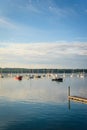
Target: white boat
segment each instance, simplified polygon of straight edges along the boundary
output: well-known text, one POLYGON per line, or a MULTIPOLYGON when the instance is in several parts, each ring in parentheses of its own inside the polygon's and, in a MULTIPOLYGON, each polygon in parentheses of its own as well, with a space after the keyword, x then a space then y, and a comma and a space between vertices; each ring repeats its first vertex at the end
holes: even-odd
POLYGON ((69 76, 72 77, 73 77, 73 73, 69 76))
POLYGON ((63 72, 63 78, 67 77, 66 76, 65 72, 64 74, 63 72))
POLYGON ((80 78, 84 78, 84 73, 81 73, 80 76, 80 78))

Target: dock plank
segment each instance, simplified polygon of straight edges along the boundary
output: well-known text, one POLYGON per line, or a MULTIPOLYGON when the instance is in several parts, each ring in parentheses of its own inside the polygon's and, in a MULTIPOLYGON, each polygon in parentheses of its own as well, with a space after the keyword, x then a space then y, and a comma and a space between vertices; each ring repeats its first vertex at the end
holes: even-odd
POLYGON ((87 103, 87 98, 76 96, 68 96, 69 99, 81 102, 86 103, 87 103))

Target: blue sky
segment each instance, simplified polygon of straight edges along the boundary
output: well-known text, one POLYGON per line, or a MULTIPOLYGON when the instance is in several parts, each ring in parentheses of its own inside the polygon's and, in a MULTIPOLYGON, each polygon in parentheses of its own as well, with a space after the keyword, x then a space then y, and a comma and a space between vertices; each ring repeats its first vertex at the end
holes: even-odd
POLYGON ((87 1, 85 0, 0 0, 0 66, 6 67, 16 67, 20 66, 24 67, 28 67, 32 66, 39 67, 44 66, 42 67, 54 66, 60 68, 87 68, 87 1), (46 53, 48 54, 42 54, 43 50, 48 52, 46 53), (12 53, 11 47, 13 47, 14 55, 12 53), (17 55, 17 50, 19 51, 20 55, 21 56, 17 55), (32 49, 32 53, 30 49, 30 47, 32 49), (29 57, 29 59, 26 59, 26 57, 29 57), (63 51, 62 47, 63 49, 64 47, 64 53, 63 51), (29 53, 27 50, 28 47, 29 53), (25 54, 26 56, 25 58, 24 56, 25 54), (9 50, 9 52, 6 51, 9 50), (47 53, 50 52, 49 54, 47 53), (65 56, 64 54, 65 51, 65 56))

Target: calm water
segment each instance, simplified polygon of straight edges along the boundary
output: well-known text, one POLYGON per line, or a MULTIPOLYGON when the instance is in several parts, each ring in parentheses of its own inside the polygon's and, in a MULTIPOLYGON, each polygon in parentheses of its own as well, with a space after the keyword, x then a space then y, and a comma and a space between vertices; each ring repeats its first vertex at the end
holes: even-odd
POLYGON ((71 79, 68 75, 64 80, 64 81, 60 83, 52 81, 51 80, 50 78, 33 79, 29 80, 25 79, 24 77, 22 81, 19 81, 15 80, 12 78, 6 78, 0 79, 0 130, 87 130, 87 104, 80 103, 71 101, 69 102, 67 97, 68 93, 68 86, 72 87, 71 88, 71 95, 75 95, 85 97, 87 98, 87 76, 83 79, 77 78, 76 76, 72 78, 71 79))

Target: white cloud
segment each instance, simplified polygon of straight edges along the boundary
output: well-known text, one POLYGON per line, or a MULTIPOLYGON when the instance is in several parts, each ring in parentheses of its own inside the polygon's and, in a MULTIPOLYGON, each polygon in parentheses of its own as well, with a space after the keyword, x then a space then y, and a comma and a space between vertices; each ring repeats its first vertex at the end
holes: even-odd
MULTIPOLYGON (((56 43, 57 42, 53 43, 28 43, 30 44, 26 43, 23 44, 19 43, 11 43, 7 45, 6 43, 1 43, 0 44, 1 45, 0 49, 0 63, 3 64, 5 63, 6 66, 6 64, 10 66, 16 65, 20 66, 23 65, 21 66, 26 66, 26 67, 33 64, 34 66, 38 66, 40 65, 44 66, 45 65, 49 66, 49 64, 54 65, 54 66, 60 62, 60 60, 62 64, 64 62, 62 61, 68 58, 72 58, 80 56, 86 57, 87 55, 87 43, 63 43, 65 42, 61 43, 56 43), (2 45, 3 44, 3 47, 2 45)), ((71 61, 72 63, 72 60, 71 61)))
POLYGON ((23 4, 20 3, 20 5, 18 4, 17 6, 18 8, 23 10, 24 12, 24 10, 30 12, 38 14, 47 14, 48 12, 52 14, 57 15, 61 17, 62 15, 64 17, 69 15, 76 14, 75 10, 72 8, 61 8, 55 4, 55 2, 51 0, 49 1, 44 2, 44 0, 40 0, 39 2, 39 0, 33 1, 30 0, 28 1, 23 4))
POLYGON ((87 14, 87 9, 85 11, 87 14))
POLYGON ((4 17, 0 17, 0 26, 3 27, 1 26, 11 28, 16 28, 16 25, 15 25, 8 19, 4 17))
POLYGON ((76 14, 75 10, 70 8, 62 8, 54 6, 49 6, 49 10, 51 13, 55 13, 54 14, 59 16, 62 17, 68 16, 73 14, 74 16, 76 14))
POLYGON ((38 5, 38 1, 34 1, 36 2, 30 0, 28 1, 23 4, 17 5, 18 8, 23 10, 24 12, 24 10, 27 11, 32 12, 38 14, 38 13, 42 13, 41 8, 41 4, 39 7, 38 5))

